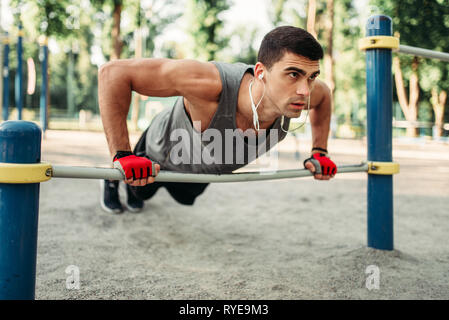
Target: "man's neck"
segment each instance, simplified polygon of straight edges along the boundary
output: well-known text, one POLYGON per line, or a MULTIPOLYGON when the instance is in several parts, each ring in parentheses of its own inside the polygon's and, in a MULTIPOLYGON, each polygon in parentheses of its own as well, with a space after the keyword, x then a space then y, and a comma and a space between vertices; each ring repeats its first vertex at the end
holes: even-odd
MULTIPOLYGON (((246 74, 241 83, 238 100, 237 113, 236 115, 237 127, 244 131, 247 129, 251 129, 255 130, 253 122, 253 113, 251 105, 251 99, 249 93, 249 87, 252 80, 253 82, 251 88, 252 95, 254 104, 257 105, 264 94, 264 85, 261 81, 257 81, 251 74, 246 74)), ((270 128, 279 116, 264 106, 264 101, 262 101, 257 108, 257 112, 259 121, 259 129, 266 129, 270 128)))

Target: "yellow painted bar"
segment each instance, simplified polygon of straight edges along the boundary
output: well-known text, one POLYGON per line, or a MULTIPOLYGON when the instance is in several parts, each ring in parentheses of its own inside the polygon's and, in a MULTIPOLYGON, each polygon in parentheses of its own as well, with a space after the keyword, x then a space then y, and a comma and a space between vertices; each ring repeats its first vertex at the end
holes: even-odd
POLYGON ((398 163, 390 162, 368 162, 368 174, 383 175, 391 175, 396 174, 400 172, 400 167, 398 163))
POLYGON ((363 51, 363 50, 380 48, 396 50, 399 49, 399 38, 398 38, 391 36, 368 36, 370 37, 366 37, 359 40, 359 49, 363 51))
POLYGON ((33 183, 38 183, 50 180, 52 167, 49 163, 26 164, 4 163, 0 163, 0 183, 24 184, 33 183), (46 170, 50 170, 48 174, 46 170))

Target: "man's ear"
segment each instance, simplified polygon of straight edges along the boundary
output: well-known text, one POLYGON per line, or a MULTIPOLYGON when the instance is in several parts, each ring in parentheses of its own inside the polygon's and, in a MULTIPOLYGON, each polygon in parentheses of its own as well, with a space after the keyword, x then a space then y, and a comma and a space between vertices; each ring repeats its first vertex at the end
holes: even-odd
POLYGON ((265 72, 264 72, 266 69, 262 62, 257 62, 254 68, 254 76, 259 79, 262 80, 262 79, 265 75, 265 72))

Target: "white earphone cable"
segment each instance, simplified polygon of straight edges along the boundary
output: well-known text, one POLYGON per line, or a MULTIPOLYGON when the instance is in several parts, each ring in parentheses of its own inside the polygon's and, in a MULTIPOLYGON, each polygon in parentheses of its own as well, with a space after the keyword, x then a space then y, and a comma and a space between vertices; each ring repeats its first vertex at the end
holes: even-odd
MULTIPOLYGON (((255 104, 252 95, 251 89, 252 89, 253 80, 252 79, 250 83, 249 86, 249 94, 251 103, 251 107, 253 112, 253 124, 256 131, 259 131, 259 122, 258 118, 257 109, 259 106, 264 96, 265 92, 265 83, 264 86, 264 90, 262 96, 256 106, 255 104)), ((260 81, 261 79, 262 81, 263 75, 262 73, 259 77, 260 81)))

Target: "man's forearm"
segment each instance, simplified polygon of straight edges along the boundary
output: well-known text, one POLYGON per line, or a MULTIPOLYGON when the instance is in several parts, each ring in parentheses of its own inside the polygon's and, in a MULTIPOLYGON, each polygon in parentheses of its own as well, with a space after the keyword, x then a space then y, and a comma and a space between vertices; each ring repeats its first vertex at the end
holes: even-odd
POLYGON ((131 149, 126 119, 128 114, 131 97, 131 87, 127 80, 117 75, 117 70, 114 70, 115 67, 108 64, 100 69, 98 76, 98 88, 99 106, 102 122, 106 137, 111 157, 115 155, 118 150, 123 150, 130 151, 131 149))
POLYGON ((106 137, 111 158, 119 151, 131 151, 129 136, 126 120, 126 115, 125 117, 121 116, 123 115, 106 112, 101 114, 101 116, 103 125, 106 137))
POLYGON ((315 147, 320 148, 327 149, 327 146, 330 129, 331 108, 330 103, 322 103, 315 108, 310 111, 310 120, 312 128, 312 148, 315 147))

